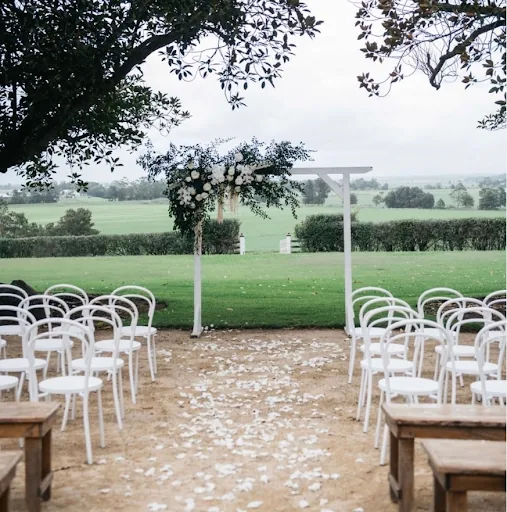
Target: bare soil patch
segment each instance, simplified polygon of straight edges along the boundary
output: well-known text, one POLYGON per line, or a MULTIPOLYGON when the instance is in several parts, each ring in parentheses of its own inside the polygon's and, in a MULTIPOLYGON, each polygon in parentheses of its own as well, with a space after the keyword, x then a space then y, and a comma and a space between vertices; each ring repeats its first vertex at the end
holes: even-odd
MULTIPOLYGON (((379 452, 373 448, 375 412, 368 434, 362 433, 362 425, 354 420, 359 382, 358 370, 352 385, 347 385, 348 341, 342 330, 280 331, 212 331, 198 340, 191 340, 185 331, 161 331, 157 338, 159 368, 156 382, 150 382, 146 353, 142 350, 138 404, 131 404, 125 377, 126 418, 124 431, 118 431, 113 411, 110 385, 106 383, 104 392, 107 448, 100 449, 96 403, 92 400, 91 417, 95 464, 86 465, 81 416, 70 422, 65 433, 55 428, 53 465, 56 470, 51 501, 43 506, 43 511, 106 511, 237 512, 254 510, 272 512, 304 510, 311 512, 395 512, 398 507, 390 502, 387 480, 388 467, 379 467, 379 452)), ((415 479, 417 511, 432 511, 432 482, 425 455, 417 446, 415 479)), ((505 510, 505 495, 470 493, 469 512, 499 512, 505 510)), ((12 495, 14 511, 24 511, 24 467, 20 464, 12 495)), ((17 447, 15 440, 1 440, 1 449, 17 447)), ((468 383, 461 391, 461 402, 469 402, 468 383)), ((9 355, 15 354, 16 341, 9 340, 9 355)), ((429 358, 427 371, 432 374, 433 360, 429 358)))

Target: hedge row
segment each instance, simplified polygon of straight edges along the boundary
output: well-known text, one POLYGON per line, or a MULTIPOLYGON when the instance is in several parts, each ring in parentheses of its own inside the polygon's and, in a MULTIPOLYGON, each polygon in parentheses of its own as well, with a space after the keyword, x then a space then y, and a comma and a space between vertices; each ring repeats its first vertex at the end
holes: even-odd
MULTIPOLYGON (((0 238, 0 258, 64 257, 93 256, 144 255, 189 254, 193 252, 193 236, 183 236, 178 232, 168 232, 166 233, 147 233, 116 235, 73 236, 17 238, 0 238)), ((214 219, 205 223, 203 231, 203 252, 207 254, 224 254, 236 252, 236 248, 239 238, 240 221, 234 219, 229 219, 220 224, 214 219)))
MULTIPOLYGON (((352 222, 352 251, 432 251, 475 250, 479 251, 492 250, 504 250, 506 246, 506 218, 497 218, 475 218, 444 220, 402 220, 378 223, 366 222, 352 222)), ((295 233, 300 242, 302 252, 314 252, 343 251, 343 224, 341 215, 331 215, 322 214, 309 216, 295 227, 295 233)))

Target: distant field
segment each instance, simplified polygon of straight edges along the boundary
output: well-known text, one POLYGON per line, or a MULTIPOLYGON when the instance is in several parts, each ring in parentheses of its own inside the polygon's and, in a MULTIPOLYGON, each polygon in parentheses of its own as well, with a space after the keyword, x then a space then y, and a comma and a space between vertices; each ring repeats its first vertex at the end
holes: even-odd
MULTIPOLYGON (((290 255, 264 254, 209 256, 203 256, 203 324, 227 327, 339 327, 344 325, 344 300, 343 253, 304 253, 290 255)), ((165 301, 168 307, 156 313, 156 326, 189 328, 192 322, 193 272, 193 256, 145 256, 138 257, 57 258, 53 259, 10 259, 1 261, 0 280, 8 282, 14 279, 23 279, 42 292, 49 285, 63 282, 77 284, 93 294, 106 293, 123 284, 139 284, 150 288, 160 301, 165 301)), ((353 253, 353 288, 371 285, 388 288, 397 296, 415 305, 419 294, 430 287, 445 286, 457 289, 468 296, 483 297, 492 291, 505 288, 506 270, 506 251, 485 252, 379 253, 353 253)))
MULTIPOLYGON (((67 200, 54 204, 28 205, 12 205, 12 210, 25 212, 29 220, 43 224, 57 221, 68 208, 85 207, 91 209, 96 228, 105 234, 114 234, 144 232, 159 232, 172 230, 172 220, 168 217, 166 200, 150 201, 112 202, 99 199, 84 199, 67 200)), ((240 207, 238 217, 242 224, 241 229, 246 237, 247 251, 277 251, 279 242, 287 232, 293 232, 295 224, 310 214, 319 213, 336 213, 342 211, 341 202, 337 196, 331 195, 325 206, 303 206, 298 210, 298 220, 292 218, 290 211, 268 210, 272 220, 264 220, 255 216, 247 209, 240 207)), ((505 212, 496 211, 462 210, 452 210, 392 209, 373 207, 371 200, 377 192, 370 191, 366 192, 357 192, 359 204, 354 207, 358 214, 359 220, 378 222, 399 219, 425 219, 429 218, 442 219, 472 217, 493 217, 505 215, 505 212)), ((447 205, 449 190, 430 191, 442 196, 447 205)), ((469 189, 472 194, 478 195, 478 189, 469 189)))

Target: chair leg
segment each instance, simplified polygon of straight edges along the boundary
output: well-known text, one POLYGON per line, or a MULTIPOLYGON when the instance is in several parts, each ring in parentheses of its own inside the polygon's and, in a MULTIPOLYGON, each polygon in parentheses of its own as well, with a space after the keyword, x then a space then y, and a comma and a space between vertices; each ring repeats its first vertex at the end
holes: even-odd
POLYGON ((21 397, 22 390, 25 378, 25 372, 21 372, 18 385, 15 396, 16 398, 16 402, 19 402, 21 397))
POLYGON ((354 335, 351 338, 350 360, 349 360, 348 381, 349 385, 352 381, 355 361, 356 349, 356 339, 354 335))
POLYGON ((139 375, 139 358, 140 350, 137 350, 135 354, 135 386, 136 396, 138 391, 139 375))
MULTIPOLYGON (((121 372, 121 368, 117 371, 113 371, 112 379, 113 399, 119 430, 123 430, 123 420, 122 411, 120 403, 119 390, 119 386, 117 379, 118 375, 117 374, 121 372)), ((123 388, 121 387, 121 395, 123 395, 123 388)), ((121 386, 121 380, 120 385, 121 386)))
POLYGON ((99 419, 100 442, 100 445, 103 449, 106 445, 105 440, 104 423, 103 414, 102 399, 101 390, 100 388, 97 392, 98 413, 99 419))
POLYGON ((361 416, 361 408, 363 407, 364 393, 365 370, 363 368, 361 371, 361 378, 359 394, 357 412, 356 417, 356 421, 359 421, 361 416))
POLYGON ((68 419, 70 407, 71 405, 73 395, 65 395, 65 406, 64 411, 61 428, 61 431, 64 431, 66 427, 68 419))
POLYGON ((153 356, 153 360, 154 372, 156 376, 157 374, 157 361, 156 342, 156 333, 151 339, 152 343, 153 356))
POLYGON ((89 418, 89 398, 88 393, 85 392, 83 399, 83 419, 86 449, 87 463, 91 465, 93 462, 90 427, 89 418))
POLYGON ((73 395, 72 396, 72 412, 71 419, 74 420, 76 419, 76 394, 75 394, 73 395))
POLYGON ((152 348, 151 336, 149 334, 146 339, 147 341, 147 346, 148 360, 151 377, 151 381, 155 381, 155 370, 153 358, 154 354, 152 348))
POLYGON ((374 446, 377 450, 379 446, 380 436, 380 432, 382 421, 382 406, 384 398, 384 393, 381 389, 380 394, 380 396, 378 410, 376 429, 375 436, 375 442, 374 446))
POLYGON ((120 403, 121 416, 124 420, 125 416, 124 395, 123 386, 123 370, 119 368, 118 375, 118 384, 120 403))
POLYGON ((371 370, 367 370, 367 376, 366 403, 365 416, 363 426, 363 431, 365 434, 368 430, 368 427, 370 415, 372 396, 373 392, 372 387, 373 375, 371 370))
POLYGON ((456 377, 457 377, 455 373, 453 371, 451 377, 452 378, 451 385, 452 383, 451 392, 451 403, 453 406, 456 402, 456 377))
POLYGON ((476 395, 473 391, 472 393, 471 404, 474 405, 475 405, 476 401, 476 395))
POLYGON ((384 425, 384 428, 382 446, 380 458, 380 464, 381 466, 385 465, 386 461, 386 456, 387 448, 389 433, 389 428, 386 423, 386 425, 384 425))
POLYGON ((134 405, 136 403, 135 382, 134 367, 133 354, 131 351, 128 355, 129 359, 128 363, 129 369, 129 380, 130 382, 131 400, 134 405))
POLYGON ((434 380, 436 381, 438 378, 438 369, 440 362, 440 357, 438 352, 435 352, 435 365, 433 381, 434 380))

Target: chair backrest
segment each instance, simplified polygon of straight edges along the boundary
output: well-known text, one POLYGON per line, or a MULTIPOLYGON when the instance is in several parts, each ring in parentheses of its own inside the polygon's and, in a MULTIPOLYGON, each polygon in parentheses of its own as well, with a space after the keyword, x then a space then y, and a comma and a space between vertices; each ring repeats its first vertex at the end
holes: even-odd
MULTIPOLYGON (((362 318, 361 328, 362 330, 364 345, 364 355, 365 359, 369 359, 370 355, 370 345, 371 341, 370 330, 371 329, 380 325, 386 328, 394 323, 404 320, 411 319, 420 318, 419 314, 408 305, 393 304, 382 306, 368 310, 362 318)), ((406 328, 410 330, 411 326, 406 328)))
POLYGON ((463 315, 466 313, 465 309, 472 307, 484 307, 484 303, 478 299, 465 297, 450 299, 442 303, 437 312, 436 321, 442 325, 445 326, 450 316, 458 310, 462 310, 463 315))
POLYGON ((489 400, 486 391, 486 381, 488 376, 484 372, 484 367, 485 363, 489 362, 489 357, 491 352, 490 347, 494 344, 498 344, 498 358, 497 360, 498 368, 496 376, 498 380, 502 379, 502 368, 505 364, 505 353, 507 338, 507 320, 492 322, 486 325, 477 333, 474 344, 475 352, 475 357, 477 361, 479 369, 479 379, 481 383, 481 387, 483 400, 483 405, 489 405, 489 400))
POLYGON ((46 289, 44 293, 46 295, 56 296, 64 300, 68 304, 70 309, 83 305, 88 304, 89 300, 88 294, 81 288, 77 286, 63 283, 59 284, 53 285, 46 289))
POLYGON ((45 295, 32 295, 21 301, 19 307, 31 312, 36 318, 43 317, 39 319, 48 319, 52 320, 48 324, 48 328, 51 332, 55 327, 59 327, 60 323, 60 319, 64 317, 69 312, 69 308, 66 302, 57 296, 45 295))
MULTIPOLYGON (((77 341, 81 348, 85 365, 84 373, 85 385, 85 394, 87 394, 89 376, 91 376, 91 363, 94 352, 94 343, 93 332, 88 329, 82 322, 78 322, 67 318, 59 318, 60 327, 59 336, 62 340, 62 361, 61 368, 62 376, 72 376, 72 370, 71 366, 72 360, 72 352, 71 354, 72 343, 77 341)), ((38 380, 37 373, 34 366, 35 360, 35 345, 37 341, 39 346, 52 339, 53 335, 51 331, 51 319, 43 319, 36 322, 28 328, 24 336, 27 349, 27 357, 29 361, 30 375, 29 383, 30 401, 38 401, 39 396, 38 387, 38 380)))
POLYGON ((353 291, 351 295, 351 300, 349 304, 347 304, 347 313, 352 323, 354 323, 355 311, 356 308, 361 307, 364 303, 369 301, 369 300, 381 297, 393 297, 392 293, 385 289, 378 287, 363 287, 353 291))
MULTIPOLYGON (((424 357, 425 349, 425 343, 430 339, 438 344, 442 346, 442 355, 440 359, 438 374, 438 384, 437 403, 442 403, 442 393, 448 355, 447 347, 451 345, 452 339, 448 330, 436 322, 419 318, 412 318, 393 323, 389 327, 380 339, 380 347, 383 364, 386 389, 386 400, 390 402, 391 389, 390 386, 390 380, 391 376, 388 371, 390 358, 389 351, 389 346, 393 343, 400 343, 402 339, 408 348, 412 347, 412 359, 414 369, 420 368, 422 364, 421 358, 424 357)), ((451 366, 454 371, 454 361, 451 357, 451 366)))
POLYGON ((112 293, 112 295, 116 295, 124 297, 129 299, 134 302, 134 300, 146 302, 148 309, 148 327, 151 328, 156 306, 156 300, 154 294, 147 288, 136 285, 127 285, 115 289, 112 293))
POLYGON ((446 322, 446 329, 452 333, 456 333, 455 340, 457 344, 458 341, 458 336, 461 331, 462 326, 466 325, 483 324, 485 326, 493 322, 503 321, 506 319, 504 315, 498 311, 484 306, 479 306, 475 307, 471 307, 464 309, 457 309, 449 316, 446 322))
MULTIPOLYGON (((364 318, 370 311, 389 306, 392 306, 393 308, 398 307, 412 309, 408 303, 404 300, 393 297, 389 297, 377 297, 371 298, 361 305, 361 308, 359 312, 360 325, 363 329, 364 318)), ((385 316, 387 322, 390 316, 389 312, 385 316)))
POLYGON ((432 304, 439 303, 450 299, 463 297, 463 295, 458 291, 451 288, 439 287, 435 287, 437 288, 432 288, 425 291, 419 296, 417 303, 417 309, 420 315, 424 317, 426 316, 426 309, 432 304))
POLYGON ((0 311, 0 325, 4 324, 18 326, 19 328, 19 334, 22 339, 22 349, 23 357, 26 357, 26 347, 24 341, 24 336, 28 327, 36 322, 36 319, 32 313, 23 308, 16 306, 4 305, 0 311))
POLYGON ((8 284, 0 284, 0 314, 2 314, 4 309, 4 305, 15 306, 19 306, 19 303, 24 299, 28 297, 27 292, 21 288, 17 286, 8 284))
POLYGON ((491 303, 495 303, 498 301, 505 301, 507 296, 507 290, 496 290, 485 297, 483 301, 486 305, 490 306, 491 303))

